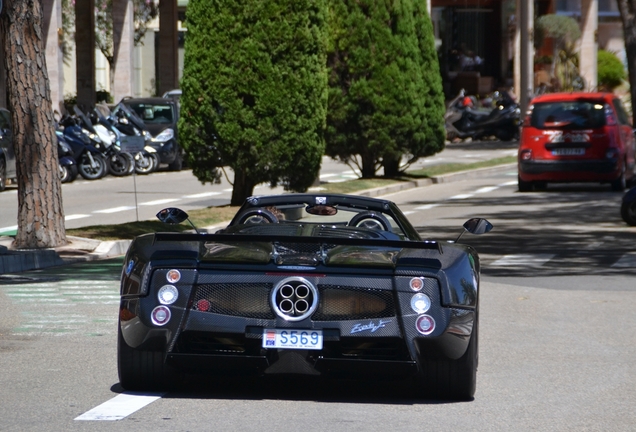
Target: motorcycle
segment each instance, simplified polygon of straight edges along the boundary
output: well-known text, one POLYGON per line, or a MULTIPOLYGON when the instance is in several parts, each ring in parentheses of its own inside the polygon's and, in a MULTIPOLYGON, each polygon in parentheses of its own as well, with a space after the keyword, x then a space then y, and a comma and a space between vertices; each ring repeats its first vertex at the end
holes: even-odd
POLYGON ((74 181, 79 173, 77 164, 73 156, 73 151, 72 149, 65 139, 61 131, 56 131, 56 134, 58 142, 58 160, 61 182, 64 183, 69 183, 74 181))
POLYGON ((492 95, 493 108, 480 108, 476 106, 476 98, 466 95, 463 89, 449 104, 444 117, 447 134, 447 139, 451 142, 457 138, 463 139, 470 138, 474 140, 481 140, 488 139, 493 136, 502 141, 509 141, 519 138, 520 115, 520 107, 508 92, 496 92, 492 95))
POLYGON ((73 157, 77 163, 79 174, 84 178, 88 180, 95 180, 104 177, 108 171, 105 159, 100 151, 91 144, 91 140, 78 124, 78 120, 66 114, 59 122, 60 131, 71 149, 73 157))
MULTIPOLYGON (((143 137, 145 144, 153 138, 145 128, 143 122, 134 112, 127 108, 124 104, 120 103, 115 109, 113 115, 108 118, 113 125, 122 135, 130 137, 143 137)), ((144 145, 143 150, 134 153, 135 167, 135 172, 139 174, 148 174, 157 170, 160 165, 160 160, 159 156, 154 148, 148 145, 144 145)))
POLYGON ((104 126, 92 121, 85 113, 76 106, 74 106, 75 113, 82 125, 88 132, 89 137, 93 146, 103 153, 107 166, 108 172, 114 176, 124 176, 132 173, 132 162, 130 157, 120 151, 115 138, 108 133, 104 126))

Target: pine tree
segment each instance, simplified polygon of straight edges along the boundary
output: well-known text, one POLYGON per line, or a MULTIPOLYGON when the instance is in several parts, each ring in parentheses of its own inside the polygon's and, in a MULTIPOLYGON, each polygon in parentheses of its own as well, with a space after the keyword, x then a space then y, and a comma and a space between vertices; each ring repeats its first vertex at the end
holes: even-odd
POLYGON ((444 104, 438 61, 434 51, 432 26, 424 5, 410 1, 334 0, 329 3, 329 26, 330 36, 328 53, 329 79, 329 102, 327 122, 327 155, 359 167, 363 178, 373 177, 383 164, 386 176, 397 175, 404 157, 409 162, 440 151, 444 144, 443 117, 444 104))
POLYGON ((180 136, 194 173, 201 182, 213 182, 220 178, 222 166, 234 170, 232 205, 240 205, 258 183, 267 182, 274 186, 280 184, 293 191, 305 191, 317 178, 324 149, 324 130, 327 104, 326 43, 324 12, 326 8, 323 1, 297 0, 280 0, 270 1, 250 0, 238 3, 232 0, 190 0, 187 11, 188 32, 185 45, 184 71, 181 86, 183 91, 179 128, 180 136))

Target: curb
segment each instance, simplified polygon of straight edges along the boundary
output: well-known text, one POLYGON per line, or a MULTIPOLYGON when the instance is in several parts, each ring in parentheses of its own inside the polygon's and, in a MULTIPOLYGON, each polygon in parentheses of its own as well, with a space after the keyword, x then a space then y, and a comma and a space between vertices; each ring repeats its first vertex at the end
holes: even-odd
MULTIPOLYGON (((124 240, 104 241, 68 236, 69 244, 59 248, 49 249, 9 250, 12 238, 0 236, 0 275, 8 273, 17 273, 44 268, 71 264, 79 262, 99 260, 121 256, 125 254, 132 240, 124 240)), ((452 173, 424 179, 399 183, 374 189, 360 191, 354 194, 363 196, 376 197, 401 191, 436 184, 447 183, 469 179, 516 169, 516 163, 512 163, 489 168, 483 168, 452 173)))

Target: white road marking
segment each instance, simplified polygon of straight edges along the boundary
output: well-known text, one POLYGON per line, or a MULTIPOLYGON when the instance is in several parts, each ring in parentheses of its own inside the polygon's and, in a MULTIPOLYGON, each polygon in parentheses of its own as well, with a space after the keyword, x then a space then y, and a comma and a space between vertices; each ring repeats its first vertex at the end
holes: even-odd
POLYGON ((197 194, 189 195, 184 196, 184 198, 203 198, 211 196, 219 195, 222 193, 220 192, 204 192, 206 193, 201 193, 197 194))
POLYGON ((85 218, 90 217, 90 215, 82 214, 75 214, 73 215, 69 215, 65 216, 65 221, 75 220, 85 218))
POLYGON ((482 193, 488 193, 498 189, 500 187, 496 186, 492 186, 488 187, 483 187, 475 191, 475 193, 479 194, 482 193))
POLYGON ((618 268, 628 268, 632 267, 632 268, 636 267, 636 252, 629 252, 631 253, 624 254, 618 261, 614 263, 611 267, 618 268))
POLYGON ((416 207, 415 210, 426 210, 434 208, 440 205, 441 204, 435 203, 433 204, 428 204, 416 207))
POLYGON ((404 215, 408 215, 410 214, 417 213, 414 211, 404 211, 403 213, 404 215))
POLYGON ((332 174, 324 174, 320 175, 321 180, 323 178, 325 178, 334 177, 338 175, 339 174, 330 173, 332 174))
POLYGON ((8 231, 13 231, 17 230, 18 226, 16 225, 14 226, 10 226, 2 228, 0 228, 0 233, 8 231))
POLYGON ((178 198, 174 198, 170 199, 164 199, 152 201, 141 203, 138 205, 149 206, 157 206, 170 203, 173 202, 180 201, 180 199, 178 198))
POLYGON ((460 195, 456 195, 449 198, 447 199, 452 200, 465 199, 470 198, 474 196, 474 194, 458 194, 460 195))
POLYGON ((555 256, 554 254, 512 254, 510 255, 506 255, 491 263, 490 266, 515 267, 521 266, 526 267, 539 267, 547 262, 555 256))
POLYGON ((161 398, 166 393, 152 394, 130 393, 123 393, 75 418, 74 420, 91 421, 109 421, 120 420, 139 410, 161 398))
POLYGON ((513 186, 518 184, 518 181, 514 180, 516 181, 511 181, 500 184, 497 186, 513 186))
POLYGON ((136 208, 133 206, 119 206, 121 207, 116 207, 108 209, 93 211, 93 213, 103 213, 108 214, 113 213, 130 210, 134 210, 136 208))

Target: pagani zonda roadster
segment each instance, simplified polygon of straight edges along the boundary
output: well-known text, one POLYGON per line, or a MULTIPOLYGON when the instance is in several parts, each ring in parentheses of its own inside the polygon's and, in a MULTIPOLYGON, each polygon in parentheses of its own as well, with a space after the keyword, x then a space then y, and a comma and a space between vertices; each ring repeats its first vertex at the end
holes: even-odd
MULTIPOLYGON (((396 205, 388 200, 333 194, 287 194, 278 196, 254 196, 247 200, 227 227, 213 234, 197 233, 159 233, 137 236, 128 250, 122 271, 118 345, 118 369, 121 386, 130 390, 153 390, 169 388, 188 373, 239 374, 299 374, 332 377, 383 377, 413 380, 423 394, 462 399, 474 397, 478 356, 479 260, 476 251, 467 245, 423 240, 396 205)), ((165 223, 176 224, 188 220, 184 211, 169 207, 156 216, 165 223)), ((467 221, 462 232, 485 233, 493 227, 487 220, 474 218, 467 221)))

